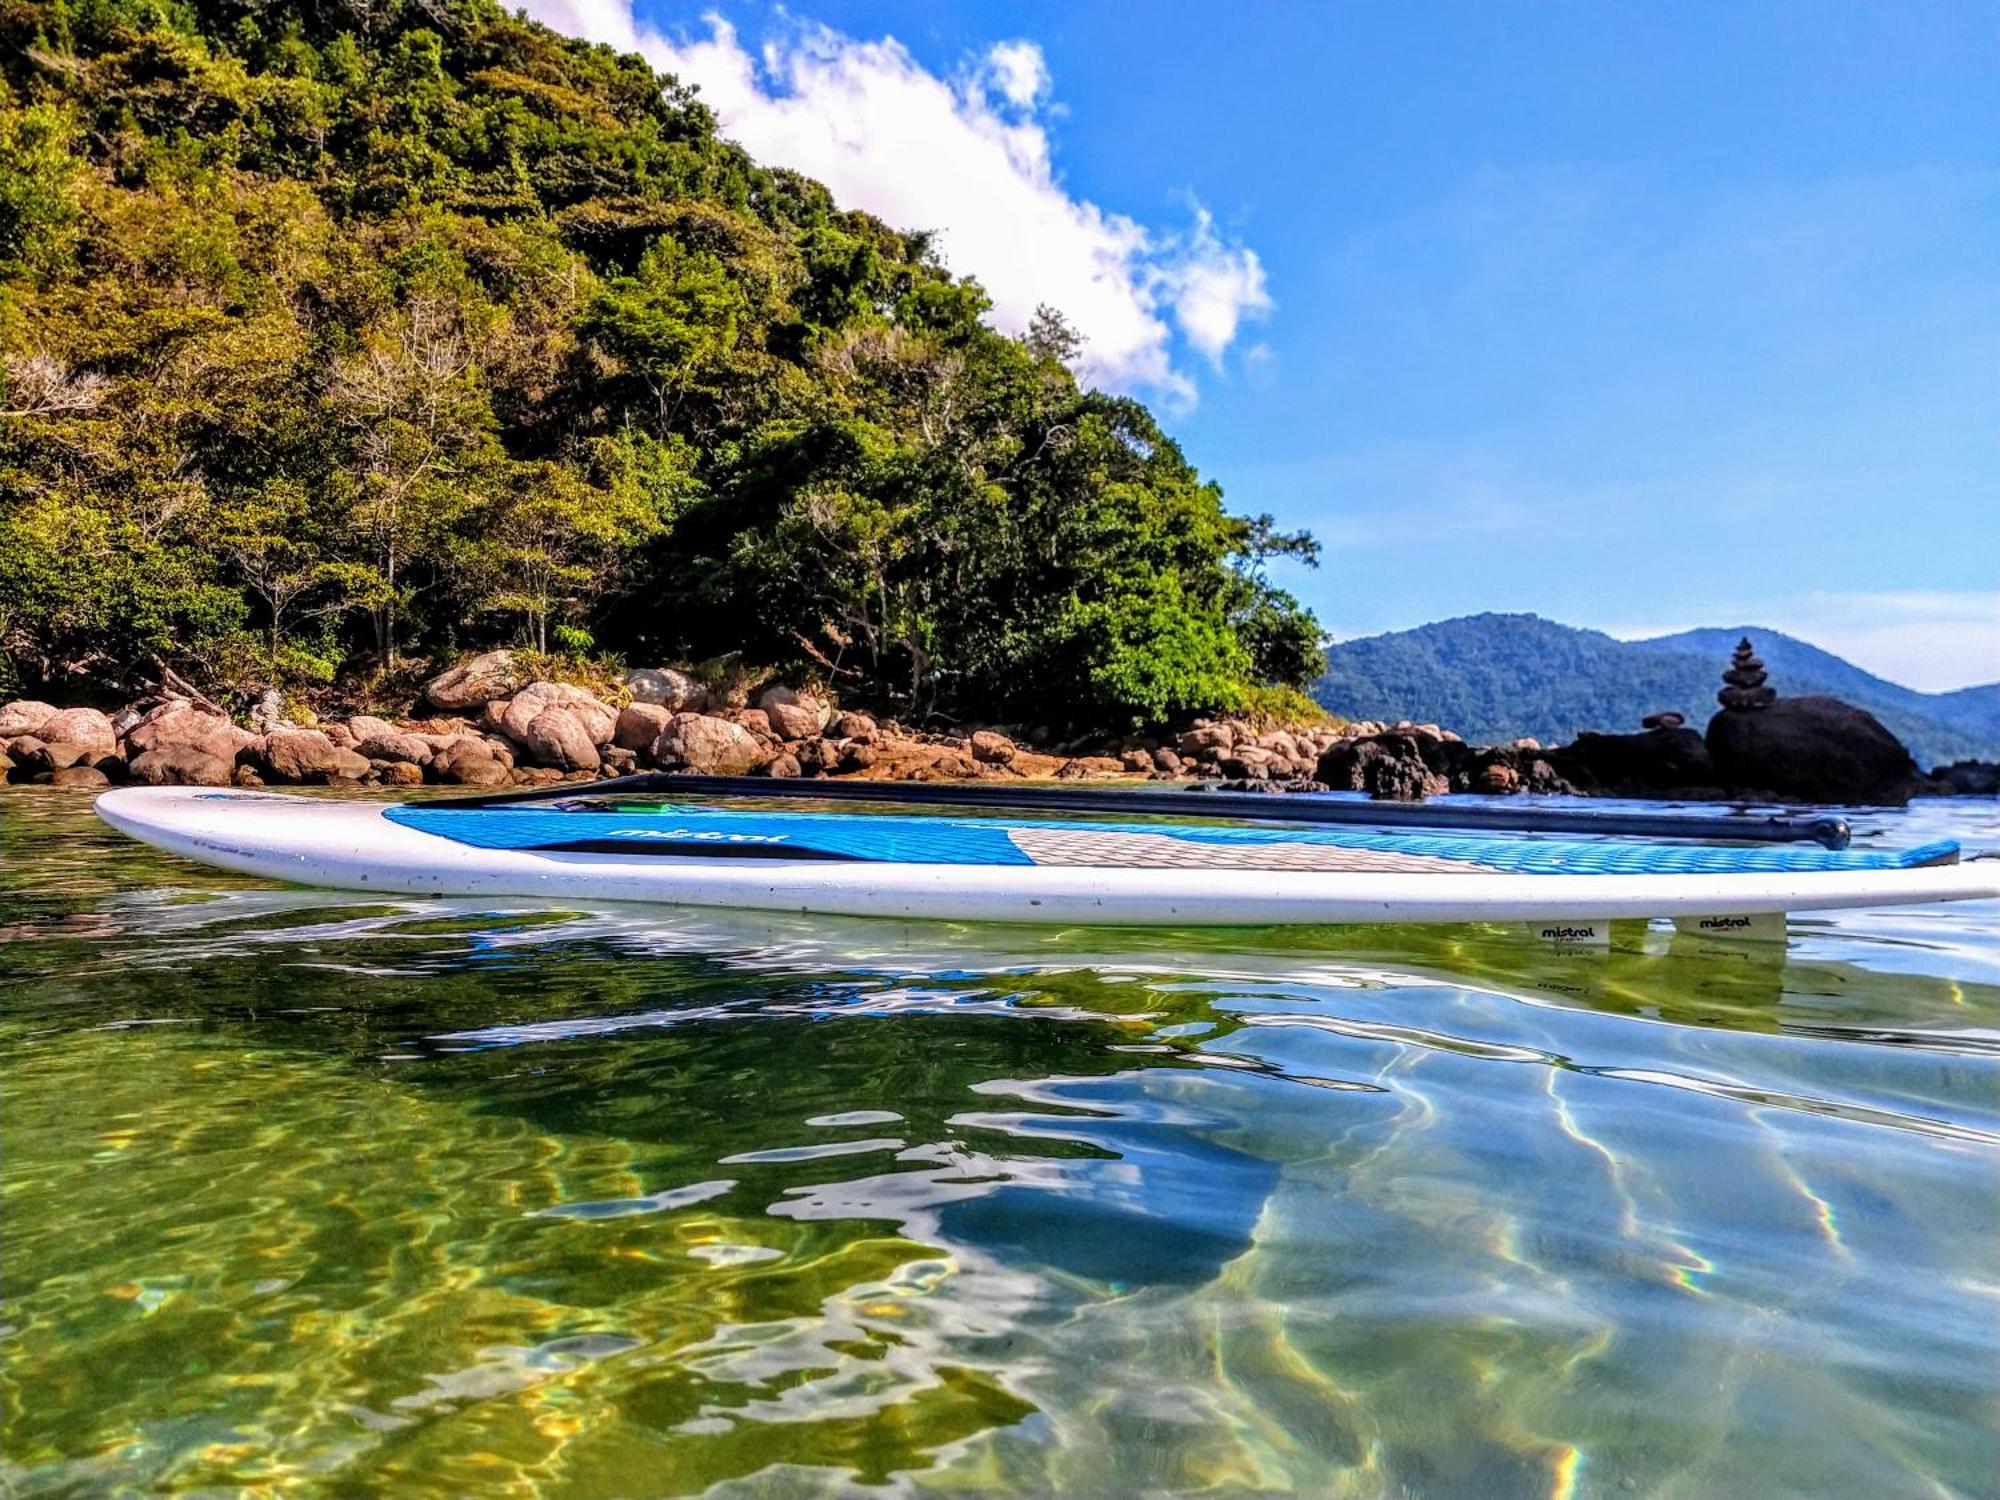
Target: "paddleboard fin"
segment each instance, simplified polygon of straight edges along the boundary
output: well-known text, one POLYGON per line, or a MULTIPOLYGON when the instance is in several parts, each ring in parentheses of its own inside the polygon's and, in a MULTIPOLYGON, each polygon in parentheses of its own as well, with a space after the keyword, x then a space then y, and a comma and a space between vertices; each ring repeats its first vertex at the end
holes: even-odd
POLYGON ((1681 934, 1710 939, 1744 942, 1784 943, 1787 939, 1787 917, 1783 912, 1752 915, 1725 915, 1677 917, 1673 919, 1676 928, 1681 934))
POLYGON ((1537 940, 1559 950, 1609 950, 1611 934, 1611 921, 1603 918, 1565 918, 1526 923, 1526 928, 1537 940))

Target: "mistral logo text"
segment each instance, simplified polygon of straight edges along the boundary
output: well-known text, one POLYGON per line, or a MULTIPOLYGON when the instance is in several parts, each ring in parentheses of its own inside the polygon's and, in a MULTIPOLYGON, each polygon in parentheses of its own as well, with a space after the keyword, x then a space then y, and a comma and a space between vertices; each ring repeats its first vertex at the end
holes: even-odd
POLYGON ((781 844, 788 841, 784 834, 756 834, 710 830, 633 828, 612 829, 610 836, 620 838, 684 841, 722 842, 740 844, 781 844))

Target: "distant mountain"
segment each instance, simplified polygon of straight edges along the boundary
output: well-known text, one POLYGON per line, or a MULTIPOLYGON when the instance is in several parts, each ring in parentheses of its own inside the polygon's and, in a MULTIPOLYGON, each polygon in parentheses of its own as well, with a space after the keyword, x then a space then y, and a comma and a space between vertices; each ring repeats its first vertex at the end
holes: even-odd
POLYGON ((1875 676, 1807 642, 1758 626, 1700 629, 1630 643, 1525 614, 1483 614, 1333 645, 1313 694, 1325 707, 1351 717, 1439 722, 1476 741, 1502 741, 1528 735, 1548 743, 1568 740, 1581 730, 1634 731, 1645 714, 1675 708, 1700 729, 1714 711, 1720 673, 1738 639, 1749 636, 1781 695, 1827 694, 1868 709, 1907 744, 1920 764, 1928 766, 1964 758, 1993 759, 2000 751, 2000 682, 1936 695, 1918 692, 1875 676))

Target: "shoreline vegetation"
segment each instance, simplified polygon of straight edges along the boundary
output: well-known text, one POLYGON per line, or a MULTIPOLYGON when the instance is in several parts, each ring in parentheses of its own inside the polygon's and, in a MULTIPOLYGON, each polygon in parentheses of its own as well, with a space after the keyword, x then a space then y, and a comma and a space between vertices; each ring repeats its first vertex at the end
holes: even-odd
POLYGON ((639 662, 729 658, 823 678, 912 722, 1025 719, 1055 701, 1089 727, 1113 731, 1207 714, 1298 715, 1323 661, 1313 616, 1265 575, 1271 559, 1314 560, 1314 540, 1232 512, 1141 403, 1078 384, 1079 337, 1053 308, 1016 338, 991 329, 982 287, 945 267, 930 238, 839 207, 820 183, 751 161, 692 92, 633 57, 564 37, 486 0, 391 0, 266 10, 211 0, 17 3, 0 6, 0 694, 41 700, 127 702, 171 671, 242 701, 363 681, 388 700, 416 663, 502 645, 639 662))

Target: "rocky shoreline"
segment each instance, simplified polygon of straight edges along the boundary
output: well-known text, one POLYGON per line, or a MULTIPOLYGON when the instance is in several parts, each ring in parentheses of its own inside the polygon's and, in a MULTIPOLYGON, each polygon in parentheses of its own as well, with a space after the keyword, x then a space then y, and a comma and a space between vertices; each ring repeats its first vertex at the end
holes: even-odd
POLYGON ((185 683, 113 712, 21 700, 0 704, 0 775, 10 782, 92 790, 123 783, 256 787, 266 785, 528 787, 659 769, 716 774, 933 781, 996 779, 1199 779, 1270 790, 1341 789, 1397 801, 1461 793, 1527 793, 1721 799, 1899 802, 1911 795, 1992 795, 2000 791, 2000 766, 1970 761, 1923 775, 1874 719, 1832 699, 1776 699, 1746 643, 1725 678, 1724 707, 1705 738, 1668 713, 1634 734, 1581 734, 1570 745, 1545 748, 1531 740, 1477 748, 1441 726, 1368 722, 1271 727, 1234 719, 1201 719, 1177 734, 1059 740, 1045 727, 924 730, 840 706, 814 686, 714 687, 671 667, 637 669, 608 689, 540 679, 507 650, 467 658, 427 682, 412 713, 392 718, 363 713, 320 721, 268 693, 241 724, 185 683))
POLYGON ((846 776, 894 780, 1228 777, 1280 783, 1312 777, 1329 748, 1380 726, 1259 730, 1241 722, 1203 722, 1180 736, 1058 742, 1046 730, 982 728, 938 733, 841 707, 813 687, 770 686, 755 694, 712 688, 671 667, 634 670, 611 693, 527 676, 514 654, 500 650, 467 659, 429 681, 412 713, 391 718, 368 714, 322 720, 301 715, 271 694, 240 724, 198 693, 169 691, 110 713, 22 700, 0 704, 0 774, 11 782, 90 789, 116 784, 406 786, 433 784, 490 789, 580 781, 652 769, 780 777, 846 776))

